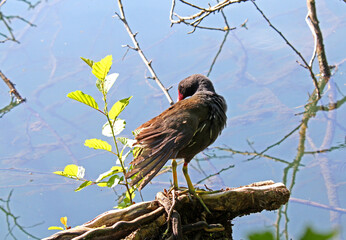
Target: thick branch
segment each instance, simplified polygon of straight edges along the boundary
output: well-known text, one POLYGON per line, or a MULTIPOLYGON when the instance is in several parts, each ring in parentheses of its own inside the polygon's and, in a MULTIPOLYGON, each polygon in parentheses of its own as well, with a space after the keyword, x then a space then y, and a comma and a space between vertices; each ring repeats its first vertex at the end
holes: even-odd
POLYGON ((233 218, 265 210, 274 210, 287 203, 290 195, 290 193, 282 183, 275 183, 271 181, 265 181, 237 188, 208 192, 202 191, 198 193, 205 203, 212 212, 212 215, 207 215, 204 211, 198 200, 191 201, 187 191, 178 191, 176 198, 174 192, 171 194, 166 191, 158 193, 155 201, 139 203, 122 210, 112 210, 104 213, 98 216, 94 219, 80 226, 67 230, 59 232, 49 237, 44 240, 71 239, 92 239, 96 240, 103 239, 122 239, 120 238, 133 239, 160 238, 165 230, 166 219, 172 219, 172 230, 166 231, 173 235, 174 232, 187 236, 191 233, 201 232, 208 234, 211 232, 220 234, 227 230, 228 225, 233 218), (208 221, 214 223, 209 225, 208 221))

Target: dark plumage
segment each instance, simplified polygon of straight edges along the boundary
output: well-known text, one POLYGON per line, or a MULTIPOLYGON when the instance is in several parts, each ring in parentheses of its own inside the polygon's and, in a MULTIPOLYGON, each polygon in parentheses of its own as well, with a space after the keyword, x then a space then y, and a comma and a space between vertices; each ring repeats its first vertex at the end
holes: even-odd
POLYGON ((142 189, 156 175, 169 159, 183 158, 187 168, 187 165, 194 156, 213 143, 226 125, 226 114, 227 107, 224 98, 215 92, 212 82, 206 76, 199 74, 195 74, 179 82, 178 90, 179 96, 177 102, 159 115, 137 128, 138 133, 135 138, 137 141, 135 145, 139 145, 142 149, 136 158, 131 162, 133 169, 125 176, 129 178, 139 173, 129 184, 133 186, 143 179, 138 189, 142 189))

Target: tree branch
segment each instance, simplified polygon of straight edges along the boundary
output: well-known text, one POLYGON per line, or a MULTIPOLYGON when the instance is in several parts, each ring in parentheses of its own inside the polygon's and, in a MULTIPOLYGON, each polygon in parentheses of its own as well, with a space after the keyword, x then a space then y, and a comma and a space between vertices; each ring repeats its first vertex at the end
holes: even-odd
POLYGON ((24 99, 23 99, 16 89, 14 84, 0 71, 0 76, 6 84, 10 89, 10 94, 15 96, 16 97, 18 102, 20 103, 26 101, 25 97, 24 99))
POLYGON ((168 89, 164 87, 164 86, 159 79, 154 70, 151 64, 152 64, 152 60, 148 61, 144 53, 140 47, 138 42, 136 38, 137 33, 134 34, 131 29, 126 19, 123 7, 122 2, 121 0, 118 0, 118 6, 121 14, 115 13, 117 16, 123 23, 135 47, 129 47, 132 49, 136 51, 137 51, 145 65, 146 65, 148 69, 151 74, 151 78, 154 79, 157 84, 163 92, 167 99, 171 106, 174 102, 168 92, 168 89))
POLYGON ((328 79, 325 81, 328 81, 331 75, 330 69, 327 60, 324 47, 322 33, 319 26, 319 22, 317 18, 315 2, 315 0, 307 0, 308 15, 307 16, 310 20, 311 21, 312 29, 314 30, 314 34, 313 34, 316 38, 316 52, 319 63, 320 72, 322 77, 328 79))
POLYGON ((208 215, 204 212, 201 204, 195 199, 191 200, 187 191, 177 191, 178 194, 176 198, 174 191, 170 192, 165 191, 157 193, 156 199, 150 202, 142 202, 121 210, 111 210, 101 214, 92 220, 80 226, 59 232, 43 240, 74 239, 92 239, 96 240, 101 239, 162 239, 163 230, 168 234, 169 239, 176 237, 182 234, 189 239, 198 232, 210 236, 210 232, 222 234, 230 239, 231 235, 231 226, 230 222, 233 218, 267 210, 274 210, 287 203, 291 194, 282 183, 275 183, 272 181, 263 181, 236 188, 229 188, 222 190, 212 192, 206 191, 199 191, 200 196, 208 207, 214 214, 208 215), (172 227, 168 227, 169 231, 165 231, 165 225, 171 221, 172 227), (212 221, 214 224, 207 223, 212 221), (170 220, 167 216, 171 216, 170 220))
POLYGON ((217 1, 217 2, 218 3, 213 6, 209 6, 209 8, 207 8, 201 7, 191 3, 184 0, 179 0, 183 3, 193 8, 200 10, 200 11, 192 15, 188 16, 180 16, 176 13, 174 12, 175 6, 176 5, 175 0, 172 0, 172 3, 170 12, 170 16, 171 26, 175 24, 183 23, 185 24, 193 27, 193 30, 188 33, 192 33, 198 28, 212 30, 224 31, 225 32, 236 29, 235 27, 231 28, 227 26, 223 28, 219 28, 200 26, 200 23, 208 16, 212 13, 214 13, 218 12, 227 6, 231 4, 249 1, 247 0, 225 0, 221 2, 217 1), (175 20, 174 21, 174 16, 179 19, 175 20))
POLYGON ((266 16, 263 12, 257 5, 254 0, 251 0, 251 1, 259 12, 260 12, 264 19, 268 22, 269 26, 277 32, 286 43, 286 44, 290 46, 290 47, 300 58, 303 61, 304 65, 303 65, 307 70, 308 68, 311 77, 313 81, 317 95, 319 100, 321 97, 320 91, 317 80, 314 73, 313 73, 312 69, 305 59, 301 54, 287 39, 275 26, 273 26, 269 19, 266 16))

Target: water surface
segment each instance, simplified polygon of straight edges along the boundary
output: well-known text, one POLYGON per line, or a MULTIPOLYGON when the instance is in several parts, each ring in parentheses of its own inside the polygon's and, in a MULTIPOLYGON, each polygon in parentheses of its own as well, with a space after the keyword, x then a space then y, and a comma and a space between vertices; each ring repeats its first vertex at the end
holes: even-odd
MULTIPOLYGON (((177 82, 194 73, 210 74, 218 93, 224 96, 228 105, 228 126, 213 145, 241 152, 236 154, 211 148, 191 162, 190 173, 194 183, 229 166, 235 166, 203 182, 213 189, 245 185, 256 181, 271 180, 285 183, 291 190, 292 199, 283 211, 264 212, 234 219, 234 239, 245 239, 249 232, 267 230, 280 233, 282 239, 297 239, 308 225, 322 231, 339 228, 341 232, 337 239, 345 239, 346 235, 340 226, 345 226, 345 122, 346 116, 345 105, 333 111, 319 111, 309 120, 305 146, 305 152, 298 165, 288 165, 297 160, 300 135, 298 127, 303 117, 304 108, 314 87, 308 71, 295 62, 300 59, 267 24, 251 3, 236 4, 225 11, 229 24, 238 28, 229 33, 212 69, 212 64, 225 36, 225 32, 202 30, 197 30, 192 34, 186 34, 192 29, 184 25, 177 25, 171 28, 169 20, 170 3, 162 1, 132 1, 124 3, 127 19, 147 57, 153 60, 153 67, 166 87, 172 86, 170 93, 173 99, 177 98, 177 82), (342 208, 343 212, 316 207, 312 203, 322 204, 332 208, 342 208), (259 153, 271 146, 264 157, 249 156, 245 153, 259 153), (247 19, 248 30, 239 26, 247 19)), ((86 57, 97 61, 109 54, 113 55, 114 62, 111 71, 121 74, 109 95, 111 103, 129 96, 134 96, 130 104, 121 116, 127 123, 127 129, 121 134, 130 138, 133 129, 158 114, 170 105, 154 82, 145 78, 150 74, 136 52, 130 50, 122 60, 127 50, 122 45, 133 45, 120 20, 112 17, 117 9, 116 1, 73 1, 56 0, 43 3, 29 11, 18 3, 6 3, 1 10, 19 14, 38 25, 34 29, 16 20, 12 25, 21 44, 7 42, 0 45, 0 70, 15 83, 18 90, 28 101, 16 107, 0 119, 0 198, 6 200, 11 192, 10 209, 27 232, 39 238, 47 236, 54 232, 47 230, 49 226, 60 225, 59 218, 67 215, 69 225, 76 226, 115 206, 117 197, 113 190, 91 186, 77 193, 73 191, 80 183, 54 175, 53 171, 61 170, 68 164, 74 163, 86 167, 86 178, 93 179, 114 165, 114 156, 82 146, 85 139, 96 138, 107 140, 101 133, 101 128, 105 121, 101 114, 66 97, 69 92, 79 90, 94 96, 101 106, 102 99, 95 87, 95 81, 88 66, 78 57, 86 57)), ((319 1, 317 7, 328 59, 330 65, 339 64, 318 105, 327 105, 343 98, 345 94, 345 64, 340 64, 345 58, 345 4, 341 1, 319 1)), ((305 22, 306 10, 305 1, 256 1, 272 22, 302 54, 309 61, 313 50, 313 38, 305 22)), ((156 192, 168 187, 172 176, 168 173, 156 177, 142 193, 145 200, 153 200, 156 192)), ((0 238, 10 238, 6 215, 0 212, 0 238)), ((1 109, 10 102, 7 88, 3 83, 0 92, 1 109)), ((212 16, 206 25, 224 27, 224 21, 221 16, 212 16)), ((19 239, 28 238, 17 227, 12 232, 19 239)), ((179 167, 179 180, 181 185, 186 184, 179 167)), ((192 11, 179 4, 181 14, 192 11)), ((314 72, 319 73, 317 60, 314 64, 314 72)))

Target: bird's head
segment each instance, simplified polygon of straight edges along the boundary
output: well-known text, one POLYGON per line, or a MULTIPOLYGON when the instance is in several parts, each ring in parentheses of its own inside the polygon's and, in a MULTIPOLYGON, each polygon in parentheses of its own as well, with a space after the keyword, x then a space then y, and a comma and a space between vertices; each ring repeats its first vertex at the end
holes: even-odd
POLYGON ((208 91, 215 92, 215 90, 211 81, 205 76, 201 74, 195 74, 186 78, 179 83, 178 88, 178 101, 185 99, 185 98, 193 95, 197 92, 204 91, 208 91))

